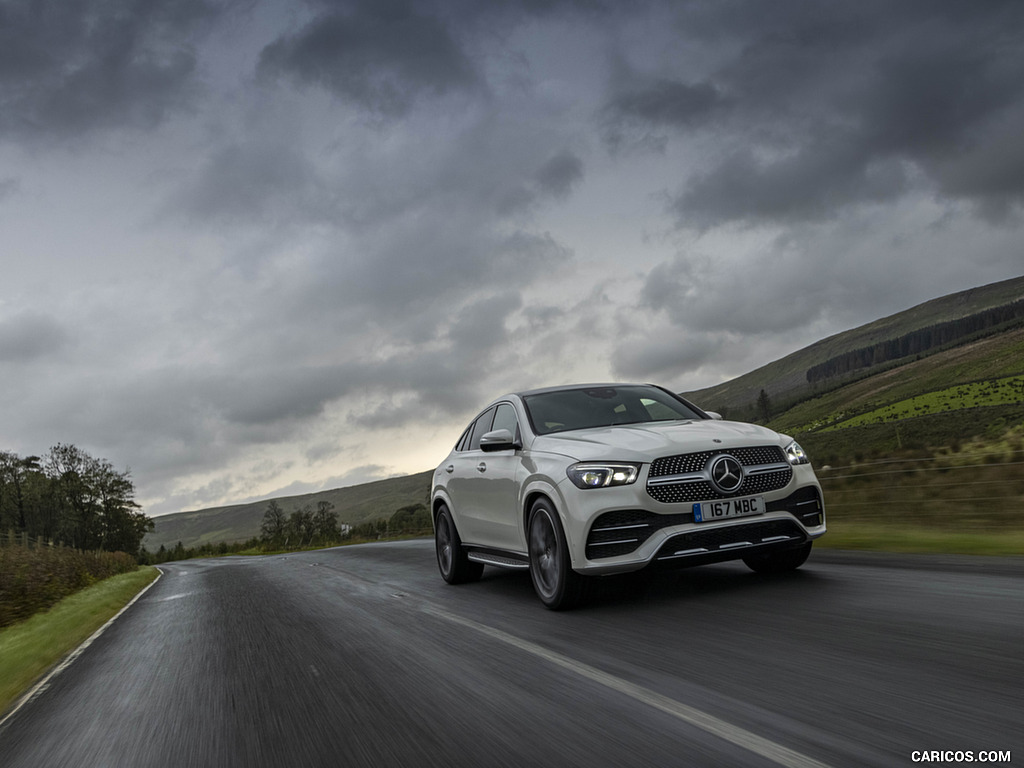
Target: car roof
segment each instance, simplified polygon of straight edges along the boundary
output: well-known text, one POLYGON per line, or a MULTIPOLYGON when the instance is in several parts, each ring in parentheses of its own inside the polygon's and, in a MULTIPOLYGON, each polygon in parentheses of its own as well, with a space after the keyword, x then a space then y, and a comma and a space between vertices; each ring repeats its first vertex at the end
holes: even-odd
POLYGON ((657 387, 657 385, 647 383, 633 382, 598 382, 596 383, 586 383, 546 387, 512 393, 520 397, 564 391, 605 388, 612 388, 636 386, 657 387))

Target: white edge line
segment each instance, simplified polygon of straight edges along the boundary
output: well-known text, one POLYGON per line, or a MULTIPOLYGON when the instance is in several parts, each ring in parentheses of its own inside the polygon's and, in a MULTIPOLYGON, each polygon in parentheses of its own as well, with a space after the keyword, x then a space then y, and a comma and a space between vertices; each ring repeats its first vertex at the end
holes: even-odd
POLYGON ((826 764, 699 710, 651 690, 495 628, 456 615, 431 605, 427 611, 439 617, 474 630, 536 656, 601 685, 662 711, 706 732, 788 768, 829 768, 826 764))
POLYGON ((13 716, 32 699, 46 690, 52 679, 66 669, 112 624, 151 588, 163 576, 163 571, 158 567, 154 566, 158 572, 157 577, 138 593, 127 604, 80 645, 64 658, 59 665, 54 668, 42 679, 25 694, 15 704, 0 721, 1 730, 13 716))

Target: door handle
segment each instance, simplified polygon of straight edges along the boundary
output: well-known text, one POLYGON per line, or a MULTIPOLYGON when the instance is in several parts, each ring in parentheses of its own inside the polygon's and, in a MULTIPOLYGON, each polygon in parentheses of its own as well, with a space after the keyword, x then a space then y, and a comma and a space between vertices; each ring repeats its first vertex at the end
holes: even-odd
POLYGON ((477 466, 477 470, 482 473, 486 471, 486 463, 484 462, 480 462, 477 466))
POLYGON ((445 467, 445 471, 450 474, 454 471, 454 464, 450 464, 445 467))

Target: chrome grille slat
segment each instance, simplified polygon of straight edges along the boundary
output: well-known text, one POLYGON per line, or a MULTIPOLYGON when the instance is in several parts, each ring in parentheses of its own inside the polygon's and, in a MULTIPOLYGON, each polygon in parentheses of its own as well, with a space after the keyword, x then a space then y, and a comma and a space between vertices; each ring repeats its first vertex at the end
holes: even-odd
POLYGON ((651 497, 662 503, 678 504, 765 493, 785 487, 791 479, 793 471, 780 446, 755 446, 726 449, 719 449, 659 458, 652 462, 648 475, 646 490, 651 497), (743 467, 744 479, 739 488, 733 493, 725 494, 715 489, 706 473, 706 468, 713 457, 726 453, 736 458, 743 467))

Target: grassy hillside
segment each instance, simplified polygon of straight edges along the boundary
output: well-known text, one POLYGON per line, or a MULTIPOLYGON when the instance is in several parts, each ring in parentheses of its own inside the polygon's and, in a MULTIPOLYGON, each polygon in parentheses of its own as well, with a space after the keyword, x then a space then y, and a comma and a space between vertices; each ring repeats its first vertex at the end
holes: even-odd
POLYGON ((1005 430, 1024 421, 1024 329, 1015 329, 893 368, 804 401, 772 419, 769 426, 797 437, 824 462, 832 463, 856 456, 951 445, 976 436, 998 437, 1005 430))
MULTIPOLYGON (((288 516, 295 510, 307 505, 314 507, 323 500, 332 504, 340 522, 352 525, 389 516, 402 507, 427 501, 432 470, 417 474, 377 481, 360 485, 277 499, 278 503, 288 516)), ((156 551, 162 545, 170 548, 180 541, 187 548, 222 542, 244 541, 259 535, 261 522, 270 500, 264 500, 245 504, 178 513, 154 518, 155 530, 144 539, 144 546, 150 551, 156 551)))
POLYGON ((801 403, 772 419, 769 426, 796 436, 812 458, 825 493, 830 532, 824 546, 976 554, 1019 555, 1024 549, 1024 350, 1024 329, 1016 329, 929 356, 857 381, 801 403))
MULTIPOLYGON (((827 338, 781 359, 722 384, 683 394, 689 399, 706 408, 734 413, 742 418, 751 418, 753 406, 762 388, 779 404, 788 404, 812 395, 814 391, 807 382, 806 375, 808 369, 846 352, 884 342, 932 325, 968 316, 1024 298, 1024 276, 939 298, 857 328, 827 338)), ((869 369, 858 376, 875 376, 879 369, 869 369)))

